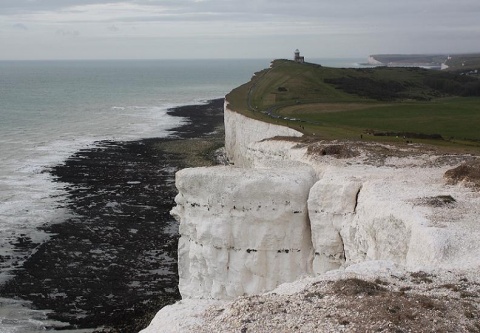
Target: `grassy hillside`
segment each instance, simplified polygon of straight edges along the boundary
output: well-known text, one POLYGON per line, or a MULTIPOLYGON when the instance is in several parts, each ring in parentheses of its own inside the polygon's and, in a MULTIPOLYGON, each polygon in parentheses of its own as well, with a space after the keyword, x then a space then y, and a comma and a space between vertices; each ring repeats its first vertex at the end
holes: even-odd
POLYGON ((353 138, 368 140, 395 141, 397 137, 444 145, 467 145, 480 146, 480 79, 469 76, 416 68, 390 68, 382 67, 371 69, 343 69, 323 67, 315 64, 300 64, 286 60, 275 60, 271 67, 255 74, 251 81, 233 90, 227 97, 231 108, 248 116, 266 121, 280 123, 302 131, 307 134, 319 136, 326 139, 353 138))

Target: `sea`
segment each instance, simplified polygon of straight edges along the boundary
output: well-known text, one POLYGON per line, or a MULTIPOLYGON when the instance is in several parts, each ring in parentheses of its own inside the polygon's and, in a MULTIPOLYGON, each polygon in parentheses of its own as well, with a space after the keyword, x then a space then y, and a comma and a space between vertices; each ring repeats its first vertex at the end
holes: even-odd
MULTIPOLYGON (((172 135, 167 131, 185 120, 167 115, 167 110, 176 106, 204 103, 211 99, 222 97, 235 87, 249 80, 254 72, 269 67, 270 59, 223 59, 218 60, 121 60, 57 61, 0 61, 0 285, 8 280, 34 250, 18 251, 18 243, 26 239, 38 244, 46 240, 48 236, 39 230, 40 226, 65 220, 69 212, 62 203, 66 195, 64 184, 53 181, 49 168, 61 163, 78 150, 95 146, 100 140, 133 140, 172 135)), ((29 332, 39 332, 52 325, 47 319, 47 312, 31 309, 25 300, 0 298, 0 333, 29 332)), ((333 67, 359 67, 363 59, 315 59, 311 62, 333 67)))

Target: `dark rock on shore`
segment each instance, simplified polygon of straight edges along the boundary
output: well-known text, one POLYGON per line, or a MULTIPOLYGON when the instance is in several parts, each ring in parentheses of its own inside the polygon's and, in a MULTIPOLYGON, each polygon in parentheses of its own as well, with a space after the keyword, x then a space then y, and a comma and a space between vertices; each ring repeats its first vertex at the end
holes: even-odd
MULTIPOLYGON (((44 226, 44 230, 52 236, 48 241, 40 245, 17 272, 14 278, 1 287, 0 296, 30 300, 35 308, 53 310, 49 317, 66 323, 64 329, 87 328, 99 329, 105 332, 136 332, 146 326, 156 311, 180 298, 178 291, 177 258, 178 225, 169 214, 176 191, 174 184, 174 173, 187 164, 189 152, 175 150, 175 143, 186 140, 212 137, 223 121, 223 98, 204 105, 187 106, 169 110, 170 115, 186 117, 188 122, 174 130, 175 137, 163 139, 149 139, 126 142, 103 141, 97 144, 94 148, 82 150, 73 155, 62 165, 54 167, 51 172, 58 182, 65 183, 68 194, 65 204, 72 214, 62 223, 44 226)), ((18 240, 18 247, 29 247, 31 242, 26 236, 18 240)))

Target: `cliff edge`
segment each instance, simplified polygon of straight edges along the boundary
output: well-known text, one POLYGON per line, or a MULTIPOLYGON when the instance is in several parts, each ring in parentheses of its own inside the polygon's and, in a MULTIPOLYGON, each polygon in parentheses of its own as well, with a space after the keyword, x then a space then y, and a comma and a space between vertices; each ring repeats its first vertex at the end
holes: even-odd
POLYGON ((469 155, 445 155, 428 148, 411 144, 401 146, 357 141, 324 141, 301 137, 301 132, 251 119, 230 110, 225 103, 225 147, 232 166, 185 169, 176 174, 176 184, 179 191, 172 213, 180 223, 179 262, 180 289, 183 300, 160 311, 149 327, 141 332, 273 332, 344 332, 379 330, 387 332, 402 331, 435 331, 480 332, 479 284, 480 254, 480 194, 474 181, 465 177, 452 181, 452 170, 464 165, 478 166, 479 158, 469 155))

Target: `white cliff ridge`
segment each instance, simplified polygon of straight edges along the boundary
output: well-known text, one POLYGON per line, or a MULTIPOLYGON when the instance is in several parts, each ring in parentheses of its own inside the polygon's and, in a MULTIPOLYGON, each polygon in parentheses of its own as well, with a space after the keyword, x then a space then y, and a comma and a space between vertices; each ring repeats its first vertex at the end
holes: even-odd
MULTIPOLYGON (((150 327, 141 332, 194 332, 204 319, 197 317, 196 325, 172 323, 169 314, 174 309, 188 313, 203 313, 204 304, 224 306, 225 301, 241 296, 261 294, 300 279, 328 279, 330 272, 348 271, 371 276, 383 274, 385 267, 397 267, 400 272, 444 270, 474 272, 480 268, 480 193, 462 185, 447 185, 443 177, 446 171, 473 157, 429 154, 413 146, 395 147, 386 145, 362 143, 302 142, 297 131, 251 119, 230 110, 225 104, 225 147, 232 166, 188 169, 177 172, 176 183, 179 193, 172 213, 180 223, 179 260, 180 291, 184 300, 170 308, 161 310, 150 327), (265 140, 276 136, 291 136, 291 140, 265 140)), ((337 277, 345 273, 335 273, 337 277)))

